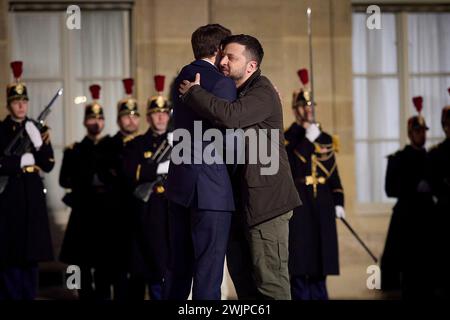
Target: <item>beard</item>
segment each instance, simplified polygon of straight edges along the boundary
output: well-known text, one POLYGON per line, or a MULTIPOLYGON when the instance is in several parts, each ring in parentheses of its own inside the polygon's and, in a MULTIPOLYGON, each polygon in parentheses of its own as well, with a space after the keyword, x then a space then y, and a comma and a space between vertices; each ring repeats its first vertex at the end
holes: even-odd
POLYGON ((234 70, 232 70, 228 67, 221 67, 221 70, 224 75, 230 78, 234 81, 238 81, 242 79, 244 77, 245 73, 245 66, 240 69, 234 70))

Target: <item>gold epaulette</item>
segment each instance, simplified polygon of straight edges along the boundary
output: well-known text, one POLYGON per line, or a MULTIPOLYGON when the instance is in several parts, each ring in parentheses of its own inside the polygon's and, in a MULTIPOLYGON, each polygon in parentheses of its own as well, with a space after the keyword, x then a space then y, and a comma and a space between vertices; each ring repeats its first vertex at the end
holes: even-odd
POLYGON ((439 144, 440 143, 436 144, 430 147, 428 151, 429 152, 438 148, 439 144))
POLYGON ((133 140, 135 137, 134 135, 130 135, 123 138, 123 144, 125 145, 129 142, 133 140))
POLYGON ((322 144, 314 141, 315 153, 322 154, 328 154, 333 152, 334 150, 333 144, 322 144))
POLYGON ((66 146, 64 150, 73 150, 76 144, 77 143, 73 143, 71 144, 67 146, 66 146))
POLYGON ((332 138, 332 144, 333 148, 336 153, 339 153, 340 147, 340 140, 338 135, 333 135, 332 138))

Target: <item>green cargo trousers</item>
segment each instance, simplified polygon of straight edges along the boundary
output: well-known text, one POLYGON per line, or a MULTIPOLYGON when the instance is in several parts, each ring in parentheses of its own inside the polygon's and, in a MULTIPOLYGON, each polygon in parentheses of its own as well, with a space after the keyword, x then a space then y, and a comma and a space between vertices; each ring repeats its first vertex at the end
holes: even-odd
POLYGON ((290 300, 291 298, 288 265, 289 220, 292 216, 292 211, 268 221, 248 229, 247 240, 249 244, 253 269, 253 274, 258 294, 266 299, 285 300, 290 300))

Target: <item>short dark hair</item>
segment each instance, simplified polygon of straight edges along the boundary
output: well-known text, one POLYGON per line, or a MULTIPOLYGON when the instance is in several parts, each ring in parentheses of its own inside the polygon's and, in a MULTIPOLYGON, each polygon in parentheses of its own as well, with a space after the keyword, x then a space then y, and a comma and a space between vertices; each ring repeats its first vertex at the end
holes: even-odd
POLYGON ((213 56, 215 52, 219 50, 221 41, 225 38, 231 35, 231 31, 219 24, 209 24, 201 27, 194 31, 191 37, 191 42, 194 55, 195 59, 200 59, 213 56))
POLYGON ((264 53, 262 46, 256 38, 252 36, 243 34, 233 35, 229 36, 223 40, 221 44, 222 48, 231 43, 237 43, 243 45, 248 55, 251 60, 255 60, 257 62, 258 68, 261 64, 263 59, 264 53))

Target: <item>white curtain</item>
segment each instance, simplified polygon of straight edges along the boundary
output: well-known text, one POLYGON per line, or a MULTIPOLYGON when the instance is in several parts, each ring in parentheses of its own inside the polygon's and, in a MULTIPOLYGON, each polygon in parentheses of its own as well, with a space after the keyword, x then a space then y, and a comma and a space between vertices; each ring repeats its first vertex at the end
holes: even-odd
POLYGON ((54 219, 60 220, 55 214, 65 207, 61 201, 64 191, 59 185, 58 180, 63 151, 65 146, 83 138, 85 131, 82 123, 83 119, 84 105, 75 105, 74 97, 85 95, 91 101, 88 86, 98 82, 102 87, 100 103, 104 106, 106 117, 105 133, 114 134, 116 130, 116 103, 124 96, 121 79, 129 76, 128 13, 123 11, 93 11, 91 12, 82 12, 81 30, 67 30, 65 22, 65 14, 58 12, 18 12, 10 13, 11 60, 24 60, 23 77, 28 87, 30 99, 30 116, 36 117, 60 87, 64 87, 64 95, 55 104, 47 124, 52 128, 52 141, 55 151, 56 165, 52 172, 45 177, 49 207, 54 219))
MULTIPOLYGON (((450 104, 450 100, 447 90, 450 86, 450 13, 423 13, 421 14, 409 14, 408 19, 409 42, 410 46, 409 55, 410 57, 409 66, 411 74, 410 81, 410 88, 411 96, 416 96, 421 95, 424 99, 424 106, 423 113, 430 128, 428 135, 428 145, 434 144, 443 139, 443 133, 440 121, 441 111, 444 106, 450 104)), ((416 113, 412 104, 409 110, 410 115, 416 113)))
MULTIPOLYGON (((75 96, 84 95, 91 101, 89 86, 94 83, 101 85, 102 89, 100 93, 100 104, 103 106, 105 115, 105 133, 114 134, 117 130, 116 120, 117 114, 117 103, 125 94, 123 88, 121 79, 129 76, 129 63, 128 59, 130 50, 127 32, 128 21, 127 14, 121 11, 117 11, 99 12, 92 11, 83 13, 82 18, 82 27, 80 31, 74 33, 73 41, 74 43, 74 50, 73 54, 74 60, 76 82, 75 89, 75 96)), ((72 106, 77 110, 74 120, 78 123, 82 123, 84 107, 79 105, 72 106)), ((76 139, 80 139, 84 136, 85 132, 83 127, 77 126, 76 139)))
POLYGON ((398 150, 401 146, 399 127, 406 122, 408 117, 416 113, 411 98, 406 102, 408 111, 404 118, 400 118, 399 80, 398 73, 397 40, 395 35, 399 32, 408 33, 409 77, 410 97, 420 95, 424 97, 424 108, 423 113, 430 128, 428 135, 428 146, 441 140, 443 136, 440 121, 441 110, 444 105, 449 104, 447 89, 450 85, 450 13, 432 13, 408 14, 408 30, 396 30, 396 15, 389 13, 382 13, 382 30, 369 30, 366 26, 366 13, 353 13, 353 80, 354 114, 357 190, 357 199, 359 203, 386 203, 390 201, 384 194, 384 180, 387 162, 386 156, 398 150))
POLYGON ((356 13, 353 16, 353 77, 354 118, 357 188, 357 198, 359 203, 378 203, 388 201, 384 191, 384 176, 387 162, 385 157, 399 148, 399 85, 397 72, 396 24, 394 14, 382 14, 382 30, 369 30, 366 25, 367 15, 356 13))

